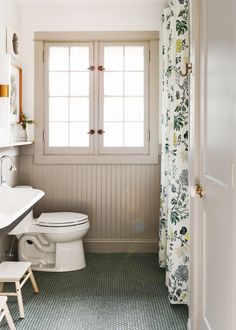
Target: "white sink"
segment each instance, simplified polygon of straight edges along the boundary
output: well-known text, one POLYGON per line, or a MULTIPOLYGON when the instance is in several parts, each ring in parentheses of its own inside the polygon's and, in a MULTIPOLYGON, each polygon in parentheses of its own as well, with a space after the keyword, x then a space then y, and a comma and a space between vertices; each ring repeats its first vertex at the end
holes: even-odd
POLYGON ((0 229, 3 229, 11 225, 15 221, 21 217, 24 213, 31 209, 33 205, 43 197, 45 193, 43 191, 35 189, 23 188, 19 189, 10 187, 5 184, 1 184, 0 187, 0 229))

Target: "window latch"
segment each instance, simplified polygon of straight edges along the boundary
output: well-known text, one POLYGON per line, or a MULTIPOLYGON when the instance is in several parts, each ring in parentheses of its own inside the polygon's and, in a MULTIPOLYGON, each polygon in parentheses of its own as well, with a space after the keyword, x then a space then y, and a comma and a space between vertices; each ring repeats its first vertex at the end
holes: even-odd
POLYGON ((97 133, 101 135, 105 133, 106 132, 102 129, 98 129, 97 133))
POLYGON ((87 134, 94 135, 95 134, 95 130, 94 129, 90 129, 88 133, 87 131, 87 134))
POLYGON ((92 65, 86 69, 90 70, 88 71, 94 71, 95 70, 95 66, 92 66, 92 65))
POLYGON ((105 68, 101 65, 102 66, 98 66, 98 70, 101 71, 105 71, 105 68))

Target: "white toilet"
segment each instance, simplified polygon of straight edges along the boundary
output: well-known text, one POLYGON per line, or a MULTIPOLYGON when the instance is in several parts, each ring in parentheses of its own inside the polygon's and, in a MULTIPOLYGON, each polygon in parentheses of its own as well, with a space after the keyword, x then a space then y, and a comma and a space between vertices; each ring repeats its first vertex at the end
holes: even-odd
POLYGON ((87 215, 79 213, 68 212, 42 213, 40 217, 36 219, 33 218, 32 210, 8 235, 16 235, 18 239, 18 259, 21 261, 28 261, 32 263, 32 270, 43 271, 58 272, 79 270, 86 266, 84 253, 82 239, 88 231, 89 227, 89 221, 87 215))

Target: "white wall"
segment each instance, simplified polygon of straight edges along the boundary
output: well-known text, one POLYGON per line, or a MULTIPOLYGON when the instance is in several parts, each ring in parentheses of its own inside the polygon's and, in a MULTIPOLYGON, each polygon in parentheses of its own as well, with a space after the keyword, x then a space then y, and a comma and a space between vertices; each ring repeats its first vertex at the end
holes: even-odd
MULTIPOLYGON (((11 0, 0 0, 0 56, 6 53, 6 27, 9 25, 15 27, 20 34, 20 10, 18 6, 14 4, 15 3, 11 0)), ((2 124, 0 122, 0 142, 9 142, 10 138, 11 130, 14 128, 9 125, 7 127, 1 128, 2 124)))
MULTIPOLYGON (((146 252, 157 251, 159 199, 159 165, 60 165, 42 165, 34 164, 31 151, 21 156, 21 184, 28 184, 38 187, 46 192, 46 196, 36 207, 36 216, 43 211, 52 211, 71 210, 88 213, 91 225, 87 240, 86 248, 90 251, 101 251, 105 252, 120 251, 124 252, 133 250, 146 252)), ((23 80, 23 110, 33 118, 34 114, 34 31, 139 31, 160 30, 162 7, 149 2, 145 3, 128 4, 117 2, 105 4, 100 3, 57 5, 24 5, 21 10, 21 28, 23 80)))
POLYGON ((9 25, 14 26, 20 33, 20 10, 18 6, 11 0, 0 0, 0 52, 1 54, 6 52, 6 26, 9 25))
MULTIPOLYGON (((162 7, 152 3, 146 3, 128 4, 116 2, 118 3, 107 4, 99 3, 90 4, 92 3, 78 5, 74 4, 66 5, 42 5, 27 5, 23 6, 21 11, 22 51, 23 81, 23 110, 33 118, 34 112, 34 44, 33 40, 35 31, 130 31, 137 31, 160 30, 161 22, 162 7)), ((33 129, 31 126, 31 137, 33 129)))
MULTIPOLYGON (((13 26, 20 32, 20 10, 18 6, 14 4, 13 0, 0 0, 0 56, 6 53, 6 28, 8 25, 13 26)), ((15 172, 9 172, 9 165, 8 161, 4 161, 4 165, 3 170, 4 180, 6 180, 9 185, 14 185, 18 183, 19 177, 19 171, 15 172)), ((5 259, 4 256, 4 252, 8 250, 10 246, 12 238, 7 236, 0 236, 0 261, 5 259)), ((0 158, 4 154, 9 154, 15 158, 16 165, 19 169, 19 163, 18 150, 13 150, 15 149, 10 150, 5 148, 0 148, 0 158)), ((9 127, 4 128, 0 128, 0 142, 8 142, 10 138, 11 129, 9 124, 9 127)))

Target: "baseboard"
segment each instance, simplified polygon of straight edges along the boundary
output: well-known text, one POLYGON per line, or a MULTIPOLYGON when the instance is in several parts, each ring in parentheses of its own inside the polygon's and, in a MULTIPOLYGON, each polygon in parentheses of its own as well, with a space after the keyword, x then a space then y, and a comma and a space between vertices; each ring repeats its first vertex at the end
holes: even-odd
POLYGON ((82 242, 84 242, 84 246, 85 252, 102 253, 157 253, 158 251, 158 244, 157 240, 104 240, 90 239, 86 239, 82 242))

